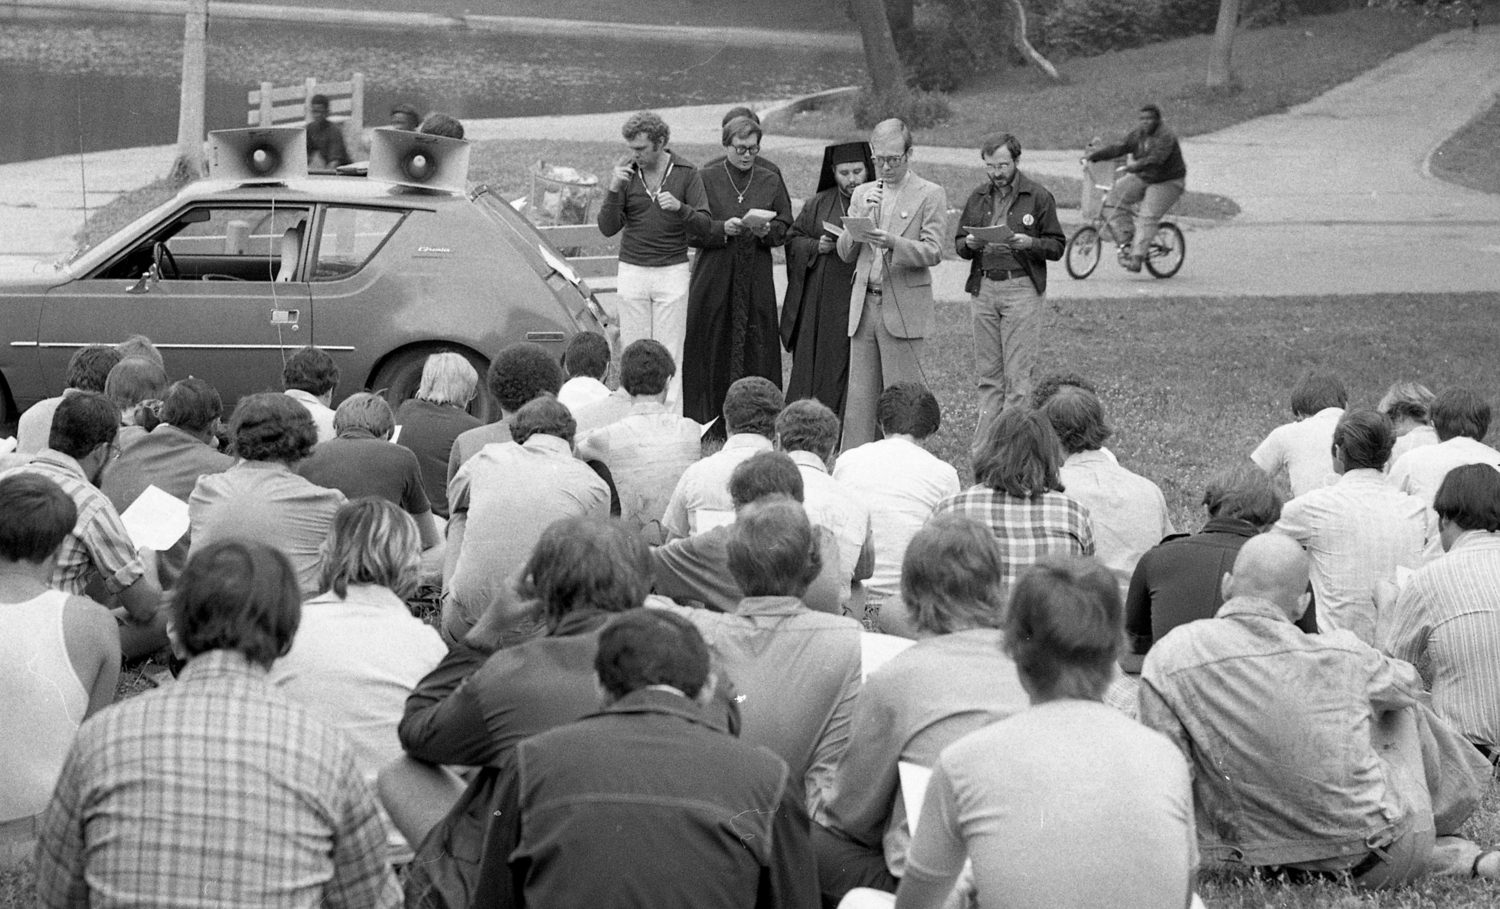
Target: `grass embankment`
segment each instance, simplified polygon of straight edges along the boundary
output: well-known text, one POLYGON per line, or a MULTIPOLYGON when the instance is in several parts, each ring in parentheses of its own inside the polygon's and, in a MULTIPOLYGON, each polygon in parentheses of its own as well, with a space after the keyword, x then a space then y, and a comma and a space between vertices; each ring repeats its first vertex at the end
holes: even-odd
POLYGON ((1433 155, 1430 162, 1433 174, 1450 182, 1489 193, 1500 193, 1500 154, 1495 153, 1500 147, 1500 97, 1496 102, 1443 144, 1433 155))
MULTIPOLYGON (((1300 18, 1284 26, 1240 30, 1235 37, 1234 67, 1241 84, 1238 91, 1215 95, 1204 85, 1211 35, 1200 35, 1092 57, 1055 61, 1066 82, 1056 85, 1034 68, 1012 68, 978 77, 950 97, 953 115, 947 123, 918 133, 918 144, 977 147, 983 136, 1000 128, 1014 133, 1030 148, 1081 148, 1093 135, 1114 135, 1133 125, 1136 109, 1148 99, 1162 105, 1166 121, 1180 136, 1203 134, 1304 102, 1448 28, 1448 23, 1406 12, 1360 9, 1331 15, 1300 18)), ((810 136, 858 137, 847 103, 836 103, 825 109, 797 115, 774 124, 775 131, 810 136)))

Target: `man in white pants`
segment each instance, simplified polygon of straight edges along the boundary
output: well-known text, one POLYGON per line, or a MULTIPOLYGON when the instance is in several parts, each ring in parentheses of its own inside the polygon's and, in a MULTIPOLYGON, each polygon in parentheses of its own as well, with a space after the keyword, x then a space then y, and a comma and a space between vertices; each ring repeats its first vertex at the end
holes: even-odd
MULTIPOLYGON (((671 130, 654 111, 633 114, 621 128, 629 150, 615 165, 598 217, 599 228, 607 238, 621 232, 618 279, 620 339, 622 349, 643 338, 652 338, 664 345, 677 363, 682 363, 690 272, 687 253, 689 238, 707 229, 709 221, 708 203, 695 166, 666 148, 671 130)), ((681 413, 681 372, 670 380, 667 405, 681 413)))

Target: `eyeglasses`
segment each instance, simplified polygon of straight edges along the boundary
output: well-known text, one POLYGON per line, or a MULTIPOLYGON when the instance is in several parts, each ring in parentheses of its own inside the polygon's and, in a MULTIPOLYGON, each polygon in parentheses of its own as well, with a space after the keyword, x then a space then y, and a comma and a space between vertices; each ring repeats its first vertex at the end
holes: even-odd
POLYGON ((755 156, 759 154, 761 146, 757 145, 750 146, 730 145, 731 150, 734 154, 744 156, 755 156))
POLYGON ((872 160, 877 167, 894 167, 900 164, 906 160, 909 153, 904 152, 900 155, 878 156, 873 156, 872 160))
POLYGON ((1002 163, 987 163, 984 165, 986 170, 990 172, 1002 172, 1010 168, 1014 167, 1014 162, 1004 162, 1002 163))

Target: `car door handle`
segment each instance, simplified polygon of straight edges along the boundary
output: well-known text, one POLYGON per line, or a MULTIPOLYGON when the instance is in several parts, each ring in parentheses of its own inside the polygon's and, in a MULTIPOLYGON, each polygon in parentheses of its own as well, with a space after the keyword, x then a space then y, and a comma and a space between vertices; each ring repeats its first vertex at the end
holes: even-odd
POLYGON ((294 331, 299 329, 299 325, 300 311, 295 309, 273 309, 271 312, 270 324, 274 326, 289 326, 294 331))

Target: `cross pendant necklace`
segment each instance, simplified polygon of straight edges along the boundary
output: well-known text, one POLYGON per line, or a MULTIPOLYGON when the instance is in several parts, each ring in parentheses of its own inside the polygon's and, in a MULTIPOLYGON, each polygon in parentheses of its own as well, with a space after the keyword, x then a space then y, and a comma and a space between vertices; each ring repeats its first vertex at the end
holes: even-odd
POLYGON ((753 166, 750 173, 750 177, 743 191, 737 186, 726 159, 724 163, 724 170, 733 190, 737 196, 737 203, 743 204, 745 196, 753 183, 753 166))

